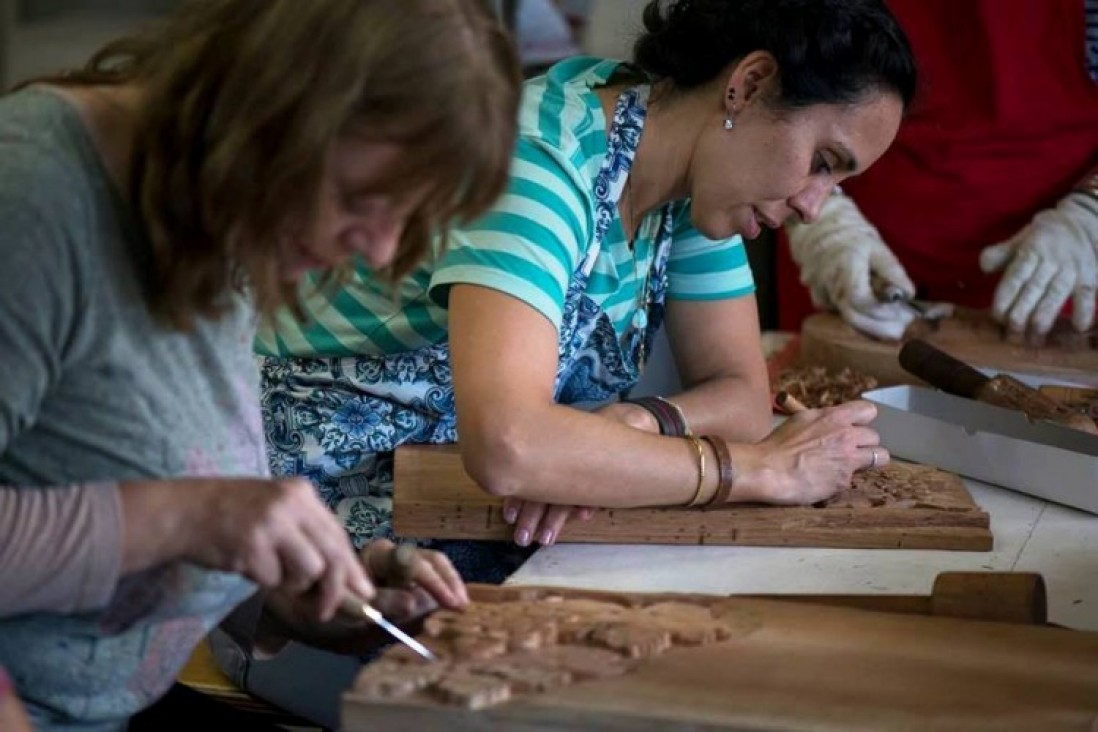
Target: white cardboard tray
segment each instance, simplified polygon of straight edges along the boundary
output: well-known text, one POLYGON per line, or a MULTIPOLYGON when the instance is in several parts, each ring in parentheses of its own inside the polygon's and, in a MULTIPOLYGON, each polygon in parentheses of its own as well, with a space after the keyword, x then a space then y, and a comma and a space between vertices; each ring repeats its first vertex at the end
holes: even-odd
POLYGON ((969 477, 1098 514, 1098 436, 1048 423, 1031 423, 1023 413, 921 387, 898 386, 868 391, 862 396, 878 406, 878 416, 873 425, 881 435, 882 443, 896 457, 935 466, 969 477))

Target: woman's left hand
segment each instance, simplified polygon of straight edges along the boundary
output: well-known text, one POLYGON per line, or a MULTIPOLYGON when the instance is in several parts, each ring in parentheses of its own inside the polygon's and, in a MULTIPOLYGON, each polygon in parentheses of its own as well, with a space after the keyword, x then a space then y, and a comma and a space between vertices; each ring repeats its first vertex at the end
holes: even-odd
MULTIPOLYGON (((372 581, 380 588, 407 590, 421 588, 440 606, 451 609, 459 609, 468 604, 469 599, 464 583, 459 574, 445 554, 437 551, 416 548, 411 544, 398 546, 386 539, 378 539, 367 545, 360 553, 360 557, 372 581)), ((374 603, 383 613, 384 609, 374 603)))
POLYGON ((503 514, 506 522, 515 526, 514 541, 520 546, 529 546, 534 540, 546 547, 555 543, 567 521, 573 518, 586 522, 594 515, 595 509, 591 507, 564 506, 533 502, 515 498, 505 498, 503 506, 503 514))
MULTIPOLYGON (((514 498, 506 498, 503 505, 503 513, 506 523, 515 525, 514 542, 520 546, 527 546, 535 541, 545 547, 554 544, 567 521, 573 518, 583 521, 590 521, 596 509, 592 507, 552 505, 532 502, 514 498)), ((624 402, 614 402, 595 409, 594 413, 642 431, 659 434, 659 426, 654 416, 647 410, 637 405, 624 402)))
MULTIPOLYGON (((378 590, 371 604, 389 620, 402 627, 411 624, 413 633, 419 621, 438 608, 462 609, 469 601, 465 586, 456 570, 444 554, 432 550, 399 548, 389 540, 375 540, 361 551, 360 556, 378 590), (397 565, 397 550, 411 558, 397 565)), ((270 593, 266 599, 263 627, 258 635, 288 638, 340 653, 366 653, 392 639, 388 634, 369 621, 339 613, 331 622, 321 623, 312 620, 309 611, 313 601, 305 594, 295 594, 282 591, 270 593)))

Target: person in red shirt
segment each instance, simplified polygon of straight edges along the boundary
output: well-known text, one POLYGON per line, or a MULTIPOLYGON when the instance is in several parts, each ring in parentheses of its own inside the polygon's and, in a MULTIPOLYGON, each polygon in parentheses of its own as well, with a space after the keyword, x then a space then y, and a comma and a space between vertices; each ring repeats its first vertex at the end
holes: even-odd
POLYGON ((1070 301, 1072 325, 1081 332, 1093 328, 1098 277, 1098 0, 890 0, 889 4, 911 39, 923 82, 920 95, 891 149, 865 174, 849 181, 826 202, 817 221, 789 224, 790 248, 779 247, 779 315, 782 328, 795 330, 814 305, 836 311, 855 328, 881 339, 899 339, 917 313, 902 302, 882 302, 870 279, 894 285, 903 295, 987 309, 1012 332, 1042 338, 1070 301), (798 270, 804 289, 790 282, 798 270))

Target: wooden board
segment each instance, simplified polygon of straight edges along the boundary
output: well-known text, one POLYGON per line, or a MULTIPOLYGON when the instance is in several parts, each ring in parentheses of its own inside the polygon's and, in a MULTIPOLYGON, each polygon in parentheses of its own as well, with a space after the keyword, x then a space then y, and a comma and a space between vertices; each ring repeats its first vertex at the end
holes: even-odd
MULTIPOLYGON (((986 315, 975 311, 959 310, 956 316, 943 320, 935 328, 920 320, 910 328, 907 335, 923 338, 948 353, 975 366, 1044 376, 1089 385, 1098 385, 1098 351, 1092 337, 1064 332, 1062 328, 1054 332, 1046 346, 1040 348, 1005 340, 1001 328, 986 315)), ((815 314, 804 322, 800 338, 800 363, 823 366, 833 371, 848 367, 877 378, 882 386, 921 383, 900 367, 897 357, 901 344, 876 340, 860 334, 834 314, 815 314)))
MULTIPOLYGON (((589 522, 569 521, 558 540, 562 542, 744 545, 989 551, 993 544, 988 515, 977 506, 957 476, 931 467, 894 463, 884 470, 858 473, 854 489, 839 494, 824 505, 808 507, 734 506, 711 509, 661 508, 600 509, 589 522)), ((398 536, 413 538, 510 540, 514 529, 503 520, 501 501, 481 490, 463 470, 456 445, 438 446, 403 446, 396 451, 394 474, 394 530, 398 536)))
MULTIPOLYGON (((477 711, 442 702, 429 687, 398 700, 351 690, 343 697, 343 730, 389 729, 442 730, 661 730, 1092 730, 1098 715, 1098 634, 1035 626, 885 613, 759 599, 605 593, 554 588, 490 588, 474 587, 477 605, 492 605, 506 627, 508 613, 526 613, 517 606, 535 607, 543 614, 555 601, 613 603, 620 608, 589 619, 603 627, 622 623, 622 613, 641 613, 657 604, 687 605, 705 616, 696 622, 706 628, 716 621, 724 628, 723 639, 690 646, 687 632, 670 648, 643 658, 621 660, 630 667, 607 678, 576 677, 547 684, 546 691, 527 688, 513 693, 509 700, 477 711)), ((525 657, 532 665, 553 663, 553 643, 547 649, 525 657)), ((600 647, 589 633, 580 640, 570 635, 564 644, 600 647)), ((508 648, 502 654, 530 653, 508 648)))

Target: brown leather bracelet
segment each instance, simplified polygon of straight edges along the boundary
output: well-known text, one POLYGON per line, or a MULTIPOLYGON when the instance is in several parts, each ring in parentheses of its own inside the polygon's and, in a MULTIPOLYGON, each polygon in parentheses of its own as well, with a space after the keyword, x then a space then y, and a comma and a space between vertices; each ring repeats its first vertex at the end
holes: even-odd
POLYGON ((700 438, 705 441, 713 448, 717 460, 718 474, 718 488, 712 499, 705 504, 707 507, 723 505, 727 503, 733 488, 735 477, 735 469, 726 442, 720 437, 707 435, 700 438))
POLYGON ((656 396, 647 396, 634 399, 625 399, 624 403, 634 404, 648 411, 655 419, 659 427, 660 435, 676 437, 688 437, 692 436, 682 411, 678 406, 662 397, 656 396))

